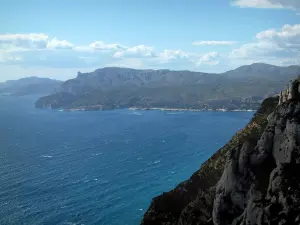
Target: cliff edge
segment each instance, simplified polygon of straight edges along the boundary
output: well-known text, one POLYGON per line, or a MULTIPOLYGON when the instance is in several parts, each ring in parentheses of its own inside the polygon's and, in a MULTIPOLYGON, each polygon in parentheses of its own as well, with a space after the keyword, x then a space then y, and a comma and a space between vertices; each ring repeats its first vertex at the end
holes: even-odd
POLYGON ((261 106, 247 126, 236 134, 224 147, 219 150, 209 159, 186 181, 180 184, 176 188, 153 199, 149 208, 142 220, 142 225, 232 225, 253 225, 257 224, 282 225, 300 224, 300 116, 300 79, 290 81, 288 88, 275 97, 268 98, 262 102, 261 106))

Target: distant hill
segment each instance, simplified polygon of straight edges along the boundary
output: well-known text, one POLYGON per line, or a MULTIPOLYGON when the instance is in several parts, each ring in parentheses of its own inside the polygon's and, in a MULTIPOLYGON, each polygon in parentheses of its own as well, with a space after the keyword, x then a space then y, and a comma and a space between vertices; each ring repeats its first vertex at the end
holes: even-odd
POLYGON ((16 95, 21 96, 19 95, 38 94, 50 94, 55 92, 60 86, 63 82, 62 81, 54 80, 48 78, 28 77, 29 78, 24 78, 17 80, 11 80, 4 82, 0 83, 0 95, 16 95))
POLYGON ((90 73, 78 73, 76 78, 68 80, 61 85, 57 92, 51 95, 43 97, 36 102, 36 107, 41 108, 59 108, 70 109, 93 110, 134 107, 143 108, 158 108, 211 109, 221 108, 232 109, 246 109, 257 108, 260 104, 261 100, 277 93, 285 86, 286 80, 294 78, 300 74, 300 66, 281 67, 265 64, 254 64, 243 66, 231 71, 220 74, 211 74, 198 72, 184 71, 158 70, 140 70, 125 68, 109 67, 96 70, 90 73))
POLYGON ((261 63, 255 63, 251 65, 245 65, 233 70, 223 73, 223 75, 233 78, 249 79, 258 78, 265 80, 276 81, 285 81, 294 78, 295 74, 299 74, 299 66, 294 66, 282 67, 261 63))

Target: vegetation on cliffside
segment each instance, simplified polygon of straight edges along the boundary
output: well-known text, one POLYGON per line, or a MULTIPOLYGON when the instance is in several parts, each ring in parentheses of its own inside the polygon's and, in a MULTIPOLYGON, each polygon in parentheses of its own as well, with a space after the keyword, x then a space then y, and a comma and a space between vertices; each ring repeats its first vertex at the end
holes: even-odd
POLYGON ((260 107, 252 119, 245 128, 236 133, 228 143, 202 164, 201 168, 197 171, 186 181, 180 184, 174 189, 159 196, 154 198, 148 210, 145 214, 142 223, 144 225, 167 225, 180 224, 188 220, 190 224, 208 224, 212 223, 212 218, 213 202, 215 195, 215 188, 217 183, 222 176, 228 155, 232 149, 236 149, 241 148, 245 140, 249 140, 252 144, 256 143, 263 132, 267 124, 269 114, 275 109, 278 103, 278 97, 270 97, 263 101, 260 107))

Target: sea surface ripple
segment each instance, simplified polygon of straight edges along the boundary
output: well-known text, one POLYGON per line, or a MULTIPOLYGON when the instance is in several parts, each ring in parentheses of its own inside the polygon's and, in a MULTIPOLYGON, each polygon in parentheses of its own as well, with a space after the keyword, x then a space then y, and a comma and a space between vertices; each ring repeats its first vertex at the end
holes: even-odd
POLYGON ((65 225, 69 224, 138 225, 153 197, 171 189, 189 177, 201 164, 230 139, 232 135, 244 126, 252 116, 254 112, 191 112, 171 113, 159 111, 136 111, 124 110, 81 112, 62 112, 54 110, 39 110, 34 108, 33 104, 37 96, 21 97, 0 97, 0 224, 28 224, 65 225))

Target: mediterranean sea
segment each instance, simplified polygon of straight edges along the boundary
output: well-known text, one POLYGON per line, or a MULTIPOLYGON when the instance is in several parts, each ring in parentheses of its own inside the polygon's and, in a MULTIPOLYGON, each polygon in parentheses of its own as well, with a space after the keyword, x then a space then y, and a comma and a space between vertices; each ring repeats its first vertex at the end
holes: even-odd
POLYGON ((55 110, 43 110, 34 108, 34 102, 38 96, 17 97, 4 96, 0 98, 0 224, 55 225, 71 224, 132 225, 138 225, 143 215, 150 204, 152 198, 175 187, 179 183, 189 178, 202 164, 207 159, 228 141, 235 133, 246 125, 252 116, 254 112, 196 112, 140 111, 134 111, 125 109, 109 111, 71 112, 62 112, 55 110))

